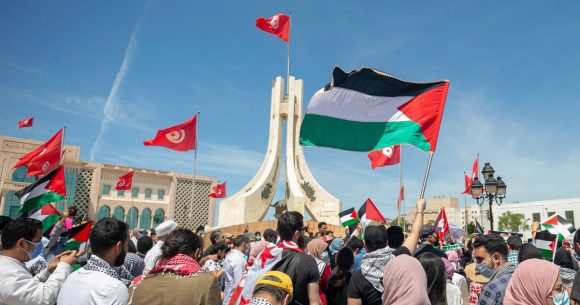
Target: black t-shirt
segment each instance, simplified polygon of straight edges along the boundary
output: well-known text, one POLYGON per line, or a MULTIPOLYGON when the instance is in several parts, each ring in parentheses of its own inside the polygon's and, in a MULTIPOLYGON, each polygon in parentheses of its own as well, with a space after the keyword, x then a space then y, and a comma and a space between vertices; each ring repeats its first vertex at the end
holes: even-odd
POLYGON ((291 304, 295 305, 300 304, 304 305, 309 304, 308 291, 308 284, 313 283, 318 283, 320 278, 318 268, 315 259, 309 255, 291 250, 284 250, 282 260, 273 267, 273 270, 281 271, 289 275, 292 280, 294 288, 293 298, 291 304))
POLYGON ((415 253, 414 252, 414 257, 418 258, 421 254, 428 253, 432 253, 442 258, 447 258, 446 254, 442 251, 437 248, 436 248, 429 244, 422 244, 424 245, 420 245, 415 253))
MULTIPOLYGON (((382 293, 374 288, 372 284, 365 278, 361 269, 352 275, 351 280, 348 287, 348 298, 360 299, 364 305, 382 305, 382 293)), ((410 251, 406 247, 402 246, 394 251, 393 255, 397 256, 403 254, 411 255, 410 251)))

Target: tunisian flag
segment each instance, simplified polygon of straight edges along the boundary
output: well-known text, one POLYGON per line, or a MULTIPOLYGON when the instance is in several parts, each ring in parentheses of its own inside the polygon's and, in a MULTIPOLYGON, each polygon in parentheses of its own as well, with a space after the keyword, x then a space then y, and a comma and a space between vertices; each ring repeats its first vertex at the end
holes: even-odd
POLYGON ((404 201, 405 200, 404 195, 404 185, 401 185, 400 191, 397 201, 397 208, 400 212, 400 205, 401 201, 404 201))
POLYGON ((473 181, 473 179, 478 178, 478 167, 479 153, 476 158, 472 167, 472 174, 471 181, 473 181))
POLYGON ((187 151, 195 149, 197 144, 196 137, 197 119, 197 115, 192 117, 192 118, 181 124, 164 129, 159 129, 155 138, 144 142, 144 146, 161 146, 178 151, 187 151))
POLYGON ((439 240, 442 241, 444 240, 444 235, 449 233, 450 231, 449 225, 445 210, 444 208, 441 208, 441 211, 435 223, 436 225, 436 232, 439 236, 439 240))
POLYGON ((464 171, 465 188, 464 192, 460 193, 463 194, 467 194, 471 195, 471 185, 473 181, 470 177, 465 174, 465 172, 464 171))
POLYGON ((209 197, 214 198, 225 198, 226 196, 226 183, 225 181, 221 184, 219 184, 212 188, 212 193, 209 194, 209 197))
POLYGON ((399 164, 400 162, 400 145, 396 145, 381 149, 372 151, 368 153, 368 157, 371 163, 372 169, 385 166, 399 164))
POLYGON ((256 20, 256 27, 264 31, 272 34, 285 41, 285 42, 289 42, 290 24, 290 17, 286 15, 282 14, 278 14, 266 19, 263 17, 261 17, 256 20))
POLYGON ((57 167, 60 163, 62 155, 61 148, 62 145, 63 129, 61 129, 47 141, 34 150, 19 159, 17 163, 13 167, 13 169, 24 165, 28 165, 27 174, 29 176, 34 176, 45 175, 57 167))
POLYGON ((19 128, 33 127, 33 121, 34 117, 29 117, 31 118, 24 119, 19 121, 18 124, 19 128))
POLYGON ((124 175, 120 176, 115 188, 115 190, 130 190, 132 187, 132 183, 134 172, 132 171, 124 175))

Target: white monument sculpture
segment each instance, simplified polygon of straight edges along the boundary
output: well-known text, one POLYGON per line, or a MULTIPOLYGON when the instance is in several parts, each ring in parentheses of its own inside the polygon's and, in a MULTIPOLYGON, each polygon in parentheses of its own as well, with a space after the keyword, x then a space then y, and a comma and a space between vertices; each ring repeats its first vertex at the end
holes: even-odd
POLYGON ((278 182, 281 163, 286 167, 286 186, 285 199, 288 210, 301 212, 304 216, 306 210, 316 221, 322 221, 332 224, 339 224, 338 214, 342 203, 322 188, 314 178, 308 167, 304 157, 303 150, 299 143, 300 128, 302 120, 303 80, 297 80, 291 76, 288 83, 288 94, 284 96, 284 81, 283 77, 277 77, 272 84, 271 111, 269 139, 265 158, 258 172, 250 182, 235 194, 221 201, 219 208, 219 225, 224 226, 256 222, 263 220, 273 199, 278 182), (282 159, 283 121, 287 121, 286 132, 285 159, 282 159))

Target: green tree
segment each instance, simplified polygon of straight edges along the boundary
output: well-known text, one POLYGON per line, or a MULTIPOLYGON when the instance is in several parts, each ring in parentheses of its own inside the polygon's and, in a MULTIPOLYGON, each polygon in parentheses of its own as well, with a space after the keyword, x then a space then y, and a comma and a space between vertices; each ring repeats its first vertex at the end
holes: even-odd
POLYGON ((476 228, 476 224, 475 226, 474 222, 469 222, 467 225, 466 230, 467 228, 467 233, 470 237, 471 235, 471 234, 475 233, 476 228))
POLYGON ((524 214, 518 213, 512 213, 511 211, 507 211, 502 214, 499 218, 499 231, 519 232, 529 230, 530 226, 528 225, 529 219, 525 218, 524 214))

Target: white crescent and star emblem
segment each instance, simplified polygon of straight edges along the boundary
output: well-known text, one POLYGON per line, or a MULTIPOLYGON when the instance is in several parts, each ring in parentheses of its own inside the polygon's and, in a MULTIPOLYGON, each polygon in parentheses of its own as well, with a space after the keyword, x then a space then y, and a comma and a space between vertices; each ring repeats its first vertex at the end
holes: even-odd
POLYGON ((270 21, 270 25, 275 29, 277 29, 279 24, 279 16, 273 16, 270 21))
POLYGON ((43 155, 46 151, 48 149, 44 148, 39 154, 39 155, 43 155))
POLYGON ((48 169, 50 165, 50 164, 47 160, 42 166, 42 171, 44 171, 48 170, 48 169))
POLYGON ((437 225, 437 227, 441 228, 442 230, 444 227, 445 221, 443 220, 445 219, 440 219, 437 225))
POLYGON ((178 131, 174 131, 165 135, 168 140, 173 143, 177 144, 183 142, 185 138, 185 132, 184 130, 180 130, 178 131))
POLYGON ((390 158, 392 158, 393 152, 393 148, 391 147, 387 147, 382 150, 382 153, 386 156, 390 158))
POLYGON ((118 187, 122 187, 125 186, 126 183, 124 178, 121 178, 118 184, 118 187))

